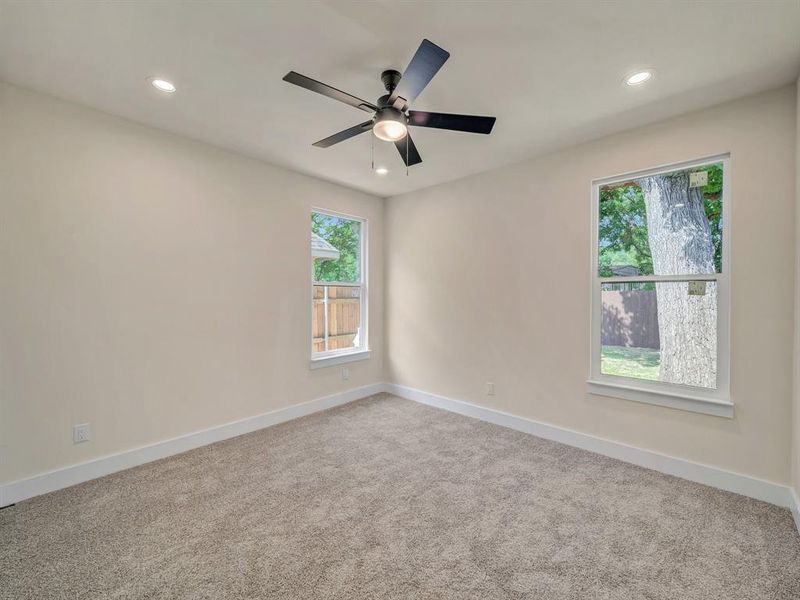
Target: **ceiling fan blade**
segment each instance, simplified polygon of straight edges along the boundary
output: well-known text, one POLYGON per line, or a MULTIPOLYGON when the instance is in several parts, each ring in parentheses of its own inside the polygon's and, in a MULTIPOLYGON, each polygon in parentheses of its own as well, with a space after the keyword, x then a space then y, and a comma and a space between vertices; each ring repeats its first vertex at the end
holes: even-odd
POLYGON ((424 38, 421 44, 402 76, 401 80, 390 96, 389 103, 394 105, 396 100, 401 99, 401 106, 394 106, 403 111, 417 97, 432 79, 450 56, 448 52, 424 38))
POLYGON ((395 142, 394 143, 398 150, 406 166, 413 166, 422 162, 422 160, 416 147, 409 133, 404 138, 395 142))
POLYGON ((370 120, 339 132, 317 142, 312 145, 314 146, 324 148, 326 148, 360 134, 371 130, 374 122, 370 120))
POLYGON ((495 117, 426 112, 422 111, 409 111, 408 118, 408 125, 443 129, 483 134, 490 134, 496 121, 495 117))
POLYGON ((373 104, 364 100, 320 82, 290 70, 283 78, 283 80, 309 90, 326 96, 367 112, 373 112, 377 111, 377 107, 373 104))

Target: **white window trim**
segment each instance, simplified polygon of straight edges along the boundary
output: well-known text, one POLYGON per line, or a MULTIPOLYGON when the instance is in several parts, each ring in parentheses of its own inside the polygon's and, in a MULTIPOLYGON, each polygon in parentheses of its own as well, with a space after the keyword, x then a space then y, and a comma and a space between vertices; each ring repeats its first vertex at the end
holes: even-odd
MULTIPOLYGON (((310 359, 309 368, 315 369, 368 359, 372 353, 369 347, 368 326, 368 222, 366 218, 312 206, 310 212, 361 222, 360 247, 360 283, 346 282, 315 282, 314 277, 313 258, 309 261, 311 265, 309 294, 310 304, 309 312, 310 318, 308 327, 310 359), (313 320, 314 316, 313 291, 315 285, 326 285, 361 287, 360 300, 360 314, 361 318, 360 339, 361 345, 356 348, 349 348, 315 353, 313 349, 313 320)), ((309 227, 309 242, 307 246, 310 255, 310 239, 311 231, 309 227)))
POLYGON ((731 227, 732 219, 730 154, 725 154, 672 164, 592 181, 591 196, 591 266, 590 373, 587 382, 587 390, 593 394, 613 397, 706 414, 733 418, 734 406, 730 396, 730 301, 731 227), (713 163, 723 163, 723 185, 722 196, 723 216, 722 247, 722 272, 718 274, 682 276, 600 277, 598 273, 599 191, 601 186, 631 179, 686 169, 713 163), (602 315, 601 284, 619 280, 629 282, 642 281, 697 280, 716 281, 718 309, 717 320, 717 390, 601 374, 601 331, 602 315))
POLYGON ((351 350, 333 355, 312 358, 310 362, 310 369, 316 369, 369 359, 371 355, 371 350, 364 349, 358 350, 351 350))

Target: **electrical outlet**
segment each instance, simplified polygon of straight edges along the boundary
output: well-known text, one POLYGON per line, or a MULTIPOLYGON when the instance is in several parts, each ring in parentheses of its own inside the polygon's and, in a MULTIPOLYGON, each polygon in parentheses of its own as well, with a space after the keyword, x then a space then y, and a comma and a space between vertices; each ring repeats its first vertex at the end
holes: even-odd
POLYGON ((342 367, 341 372, 342 381, 343 380, 349 380, 350 376, 350 371, 348 367, 342 367))
POLYGON ((494 396, 495 394, 495 390, 494 383, 492 382, 486 382, 485 387, 485 391, 486 395, 490 396, 494 396))
POLYGON ((80 424, 74 425, 73 430, 73 442, 74 444, 86 442, 90 440, 90 423, 80 424))

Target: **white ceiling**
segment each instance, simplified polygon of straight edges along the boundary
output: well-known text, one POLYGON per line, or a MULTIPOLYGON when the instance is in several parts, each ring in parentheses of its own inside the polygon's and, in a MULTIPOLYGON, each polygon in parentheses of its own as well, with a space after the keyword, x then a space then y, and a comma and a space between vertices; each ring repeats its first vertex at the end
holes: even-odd
POLYGON ((0 3, 0 79, 253 156, 309 174, 386 197, 524 159, 563 146, 780 85, 796 78, 800 69, 800 0, 686 2, 682 1, 392 2, 297 1, 279 2, 7 2, 0 3), (370 171, 371 135, 362 135, 326 150, 312 147, 312 142, 365 120, 366 113, 281 81, 287 71, 294 70, 374 102, 384 91, 378 77, 384 68, 404 68, 424 36, 448 50, 452 57, 413 105, 413 109, 497 116, 497 123, 491 136, 415 128, 412 133, 425 163, 412 168, 408 177, 393 145, 375 140, 376 161, 391 169, 383 178, 370 171), (655 68, 656 78, 639 89, 622 85, 623 75, 643 67, 655 68), (175 82, 179 91, 169 98, 152 90, 144 79, 155 74, 175 82))

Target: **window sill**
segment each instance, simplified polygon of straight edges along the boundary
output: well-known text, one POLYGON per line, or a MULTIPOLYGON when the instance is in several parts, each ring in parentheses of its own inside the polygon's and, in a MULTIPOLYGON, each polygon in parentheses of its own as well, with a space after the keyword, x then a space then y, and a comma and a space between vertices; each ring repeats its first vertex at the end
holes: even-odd
POLYGON ((623 383, 611 382, 606 380, 588 379, 587 384, 588 392, 592 394, 629 400, 698 413, 729 418, 734 418, 734 404, 728 400, 708 398, 679 391, 656 390, 623 383))
POLYGON ((371 350, 365 349, 367 350, 360 350, 311 359, 310 364, 310 370, 334 366, 347 363, 369 359, 371 354, 371 350))

